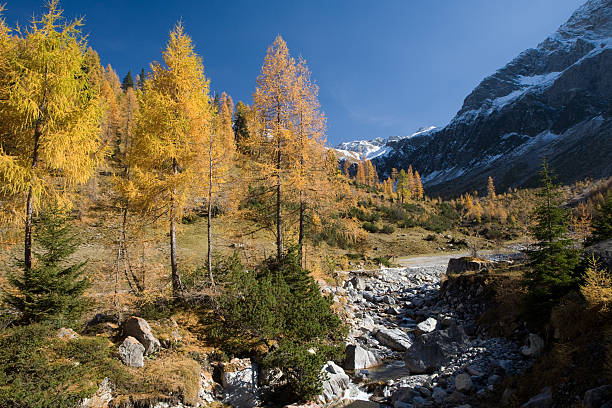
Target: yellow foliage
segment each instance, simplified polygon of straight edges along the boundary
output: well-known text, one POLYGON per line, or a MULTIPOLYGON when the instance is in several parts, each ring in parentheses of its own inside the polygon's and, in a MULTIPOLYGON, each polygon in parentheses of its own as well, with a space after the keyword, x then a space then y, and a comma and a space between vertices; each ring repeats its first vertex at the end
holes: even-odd
POLYGON ((612 303, 612 279, 609 272, 601 268, 598 262, 593 255, 589 261, 589 266, 585 273, 585 281, 581 288, 581 292, 591 308, 596 309, 602 312, 608 312, 612 303))

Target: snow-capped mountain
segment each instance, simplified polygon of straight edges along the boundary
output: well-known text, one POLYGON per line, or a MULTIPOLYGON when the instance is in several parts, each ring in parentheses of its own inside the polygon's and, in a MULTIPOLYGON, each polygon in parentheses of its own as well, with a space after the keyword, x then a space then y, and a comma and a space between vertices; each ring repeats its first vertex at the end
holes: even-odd
POLYGON ((486 178, 490 175, 494 177, 498 188, 533 185, 537 180, 537 170, 543 157, 547 158, 562 182, 569 182, 586 177, 603 177, 612 175, 612 0, 589 0, 574 13, 567 22, 535 48, 526 50, 504 67, 485 79, 465 98, 462 108, 446 127, 434 130, 426 142, 415 146, 409 138, 392 143, 394 148, 374 158, 378 169, 388 173, 392 167, 403 168, 411 164, 422 174, 426 187, 430 192, 451 194, 486 185, 486 178))
POLYGON ((344 142, 337 145, 335 149, 340 159, 346 159, 354 161, 364 158, 371 160, 388 154, 394 150, 394 146, 401 140, 412 139, 413 143, 416 140, 429 137, 437 128, 434 126, 420 128, 412 134, 405 136, 393 136, 386 138, 381 137, 369 140, 360 140, 348 142, 344 142))

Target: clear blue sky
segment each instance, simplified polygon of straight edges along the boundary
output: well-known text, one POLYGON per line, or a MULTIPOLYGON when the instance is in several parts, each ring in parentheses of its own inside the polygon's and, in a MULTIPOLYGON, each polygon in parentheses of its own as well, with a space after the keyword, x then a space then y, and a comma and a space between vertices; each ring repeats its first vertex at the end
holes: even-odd
MULTIPOLYGON (((235 101, 242 100, 249 103, 266 49, 278 33, 284 37, 292 54, 306 59, 320 88, 320 101, 328 119, 328 143, 333 145, 348 140, 410 134, 419 126, 447 124, 459 109, 465 97, 484 77, 494 72, 526 48, 533 47, 558 28, 584 0, 379 0, 294 0, 196 0, 188 1, 63 0, 59 3, 69 17, 85 15, 86 19, 85 32, 89 33, 89 43, 98 51, 104 65, 110 63, 122 78, 130 68, 134 74, 159 58, 170 29, 180 18, 196 44, 196 50, 202 57, 213 90, 230 92, 235 101)), ((39 16, 44 0, 2 0, 7 5, 6 20, 10 25, 27 23, 34 12, 39 16)))

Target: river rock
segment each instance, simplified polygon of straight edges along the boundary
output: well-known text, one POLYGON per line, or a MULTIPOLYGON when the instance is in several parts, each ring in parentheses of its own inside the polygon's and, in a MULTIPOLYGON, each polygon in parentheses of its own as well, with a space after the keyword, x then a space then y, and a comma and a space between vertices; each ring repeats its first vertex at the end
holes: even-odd
POLYGON ((430 317, 425 320, 417 324, 417 329, 422 333, 429 333, 435 330, 435 329, 437 325, 437 320, 434 318, 430 317))
POLYGON ((389 328, 381 327, 376 330, 375 335, 376 339, 381 343, 386 346, 394 350, 399 351, 407 351, 412 345, 412 340, 408 334, 398 328, 391 329, 389 328))
POLYGON ((461 373, 455 377, 455 387, 457 391, 468 393, 469 392, 473 389, 473 383, 469 374, 465 373, 461 373))
POLYGON ((487 260, 471 257, 462 257, 458 258, 453 258, 449 259, 449 260, 446 272, 448 274, 458 274, 463 273, 469 271, 479 271, 493 266, 493 262, 487 260))
POLYGON ((359 291, 361 291, 365 290, 366 286, 365 280, 362 278, 358 276, 353 276, 355 277, 351 278, 349 282, 352 284, 353 288, 359 291))
POLYGON ((544 347, 544 341, 542 338, 535 334, 530 333, 527 339, 527 344, 521 347, 521 352, 524 356, 531 357, 538 357, 541 353, 544 347))
POLYGON ((382 359, 375 353, 369 350, 364 349, 358 345, 347 345, 346 350, 346 356, 344 365, 346 369, 355 370, 364 369, 377 366, 382 364, 382 359))
POLYGON ((443 388, 439 387, 434 387, 432 394, 433 399, 437 404, 441 404, 447 396, 446 392, 443 388))
POLYGON ((123 328, 124 335, 133 337, 139 341, 145 348, 145 354, 150 354, 158 351, 161 347, 159 340, 154 336, 148 323, 145 319, 133 316, 126 321, 123 328))
POLYGON ((412 373, 422 373, 431 372, 437 369, 446 362, 468 344, 468 339, 463 330, 460 326, 452 326, 447 329, 424 334, 416 338, 413 345, 407 351, 404 358, 406 365, 412 373))
POLYGON ((118 351, 121 359, 124 364, 128 366, 135 367, 144 367, 144 362, 143 358, 145 350, 145 347, 136 339, 134 337, 128 336, 119 347, 118 351))
POLYGON ((552 406, 553 402, 552 389, 549 387, 545 387, 547 388, 542 389, 541 393, 531 398, 531 399, 521 406, 521 408, 549 408, 552 406))
POLYGON ((585 393, 583 401, 585 408, 599 408, 607 402, 612 402, 612 385, 604 385, 597 388, 590 389, 585 393))
POLYGON ((222 370, 221 379, 223 390, 223 402, 234 407, 241 408, 252 408, 259 405, 259 391, 257 387, 258 380, 257 373, 257 368, 248 358, 242 359, 235 358, 222 365, 221 370, 222 370))
POLYGON ((327 378, 323 383, 323 392, 318 398, 319 402, 323 403, 327 403, 338 400, 343 396, 345 390, 349 387, 350 379, 343 369, 331 361, 328 361, 323 368, 322 371, 327 378))

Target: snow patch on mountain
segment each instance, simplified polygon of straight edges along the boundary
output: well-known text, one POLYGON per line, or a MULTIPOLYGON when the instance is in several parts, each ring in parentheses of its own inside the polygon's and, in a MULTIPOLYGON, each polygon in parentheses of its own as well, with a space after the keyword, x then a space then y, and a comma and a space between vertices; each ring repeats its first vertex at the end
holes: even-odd
POLYGON ((359 140, 341 143, 336 146, 335 149, 340 159, 360 160, 364 157, 369 160, 383 156, 385 156, 395 150, 390 144, 397 141, 418 137, 427 137, 433 135, 438 128, 435 126, 421 127, 415 132, 409 135, 399 136, 392 136, 385 138, 381 137, 369 140, 359 140))

